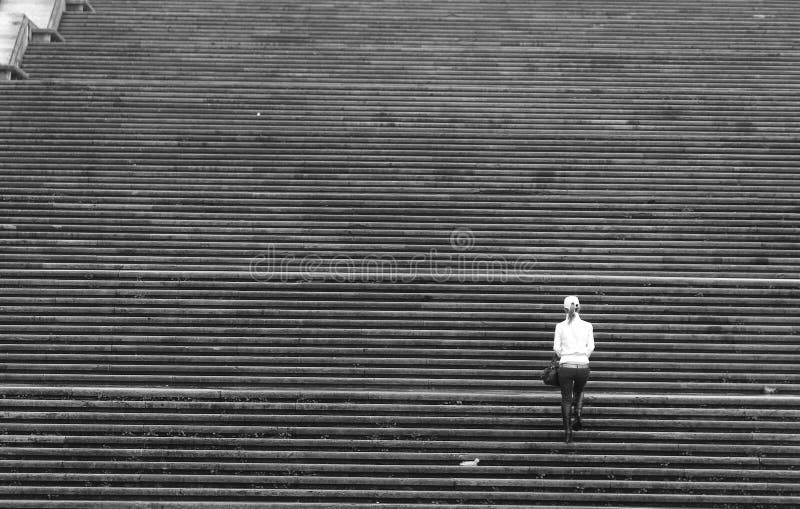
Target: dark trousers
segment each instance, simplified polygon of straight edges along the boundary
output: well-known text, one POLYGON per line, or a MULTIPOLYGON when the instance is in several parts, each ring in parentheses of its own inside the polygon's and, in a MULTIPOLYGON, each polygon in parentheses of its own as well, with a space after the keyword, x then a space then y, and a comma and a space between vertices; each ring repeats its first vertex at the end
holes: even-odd
POLYGON ((590 372, 590 368, 575 368, 560 366, 558 373, 562 399, 562 404, 566 404, 571 405, 579 399, 584 389, 589 377, 590 372))

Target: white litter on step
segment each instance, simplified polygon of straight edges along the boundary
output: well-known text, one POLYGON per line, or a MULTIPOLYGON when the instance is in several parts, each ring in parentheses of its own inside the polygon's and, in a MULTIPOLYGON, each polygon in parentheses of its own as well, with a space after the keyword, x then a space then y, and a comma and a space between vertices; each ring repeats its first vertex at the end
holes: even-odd
POLYGON ((479 459, 477 458, 473 459, 475 460, 468 461, 464 461, 460 463, 460 466, 477 466, 479 462, 479 459))

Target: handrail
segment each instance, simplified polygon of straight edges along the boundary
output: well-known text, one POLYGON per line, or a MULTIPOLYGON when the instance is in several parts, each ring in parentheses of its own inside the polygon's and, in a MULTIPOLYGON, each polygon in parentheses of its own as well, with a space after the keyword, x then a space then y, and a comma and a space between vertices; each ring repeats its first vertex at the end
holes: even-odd
POLYGON ((32 31, 35 26, 31 20, 26 15, 22 14, 19 31, 8 63, 9 65, 18 67, 21 62, 23 56, 31 39, 32 31))
MULTIPOLYGON (((13 25, 19 25, 10 53, 0 54, 0 79, 27 79, 27 75, 20 67, 25 53, 31 40, 64 42, 64 38, 57 31, 64 12, 68 10, 79 10, 83 12, 95 12, 88 0, 47 0, 52 4, 46 26, 39 26, 29 17, 28 13, 22 12, 17 13, 16 9, 26 5, 19 6, 15 4, 10 7, 6 5, 11 11, 6 19, 14 21, 11 29, 8 33, 10 39, 13 35, 13 25)), ((37 9, 29 4, 28 7, 33 8, 38 17, 39 24, 44 24, 44 18, 40 15, 47 12, 45 4, 41 3, 37 5, 46 9, 37 9)))
POLYGON ((53 6, 48 24, 46 28, 54 30, 58 28, 63 13, 66 9, 66 0, 54 0, 53 6))

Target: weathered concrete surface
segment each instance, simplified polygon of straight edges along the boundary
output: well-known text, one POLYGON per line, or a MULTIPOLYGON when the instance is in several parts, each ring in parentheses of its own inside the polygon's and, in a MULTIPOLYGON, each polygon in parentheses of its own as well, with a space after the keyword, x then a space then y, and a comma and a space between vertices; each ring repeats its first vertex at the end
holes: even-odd
POLYGON ((55 28, 48 25, 53 8, 55 4, 55 0, 0 0, 0 13, 23 13, 39 28, 55 28))
POLYGON ((48 26, 54 5, 56 4, 56 0, 0 0, 0 66, 19 63, 14 61, 15 57, 14 51, 18 36, 25 16, 39 28, 55 28, 48 26))
MULTIPOLYGON (((22 21, 22 14, 17 14, 5 13, 0 10, 0 64, 8 64, 12 52, 15 44, 20 25, 22 21)), ((0 8, 3 6, 0 3, 0 8)))

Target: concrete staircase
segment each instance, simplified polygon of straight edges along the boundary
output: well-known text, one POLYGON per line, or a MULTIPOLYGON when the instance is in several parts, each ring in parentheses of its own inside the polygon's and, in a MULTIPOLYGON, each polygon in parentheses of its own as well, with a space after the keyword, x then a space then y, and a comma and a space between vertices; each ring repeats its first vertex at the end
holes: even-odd
POLYGON ((793 2, 489 2, 462 0, 428 2, 92 1, 93 11, 66 11, 58 28, 63 43, 31 42, 20 64, 28 79, 0 82, 0 314, 0 507, 51 507, 385 507, 800 507, 800 342, 798 337, 800 101, 797 97, 799 12, 793 2), (565 294, 578 294, 597 339, 583 429, 573 445, 563 443, 557 393, 539 381, 565 294), (458 466, 477 457, 478 467, 458 466))

